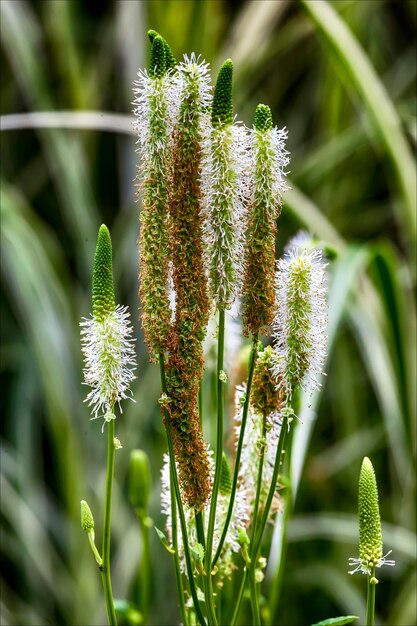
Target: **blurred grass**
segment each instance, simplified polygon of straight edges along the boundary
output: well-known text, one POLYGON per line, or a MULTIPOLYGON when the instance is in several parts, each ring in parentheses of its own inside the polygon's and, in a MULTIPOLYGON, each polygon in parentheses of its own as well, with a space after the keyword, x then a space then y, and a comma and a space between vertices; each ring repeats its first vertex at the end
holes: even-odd
MULTIPOLYGON (((378 476, 387 550, 393 548, 397 567, 381 575, 376 607, 381 624, 415 624, 415 382, 416 378, 415 327, 415 76, 416 5, 414 1, 262 2, 188 2, 167 0, 91 3, 5 0, 1 1, 2 69, 1 115, 44 112, 40 127, 2 130, 2 302, 2 573, 1 618, 3 624, 103 624, 104 614, 99 581, 77 518, 80 497, 87 498, 95 513, 100 537, 105 445, 97 422, 89 423, 81 380, 78 321, 89 312, 91 262, 97 228, 104 220, 113 232, 118 299, 137 311, 137 206, 134 201, 135 139, 129 131, 131 85, 138 67, 147 65, 146 29, 153 26, 168 38, 176 55, 198 51, 216 68, 230 54, 236 65, 235 99, 238 116, 250 126, 255 106, 260 100, 271 105, 277 123, 289 128, 291 187, 280 222, 279 251, 298 228, 306 228, 340 252, 330 269, 330 349, 325 386, 310 407, 303 403, 292 457, 296 512, 290 530, 282 603, 273 624, 309 624, 339 612, 363 614, 364 593, 362 577, 348 577, 347 558, 357 553, 354 517, 358 471, 363 454, 371 454, 378 476), (83 123, 54 127, 54 115, 62 110, 84 115, 83 123)), ((159 474, 165 442, 157 404, 159 388, 156 368, 148 363, 137 321, 139 375, 134 391, 137 402, 129 404, 117 425, 124 448, 118 453, 113 536, 115 596, 126 597, 132 587, 141 551, 135 520, 126 500, 127 463, 130 450, 139 446, 149 451, 153 471, 152 512, 158 526, 164 525, 159 516, 159 474)), ((154 537, 152 548, 155 561, 152 624, 173 624, 177 618, 173 579, 171 563, 154 537)), ((279 528, 275 526, 266 584, 273 584, 279 528)), ((244 605, 240 620, 248 620, 248 605, 244 605)))

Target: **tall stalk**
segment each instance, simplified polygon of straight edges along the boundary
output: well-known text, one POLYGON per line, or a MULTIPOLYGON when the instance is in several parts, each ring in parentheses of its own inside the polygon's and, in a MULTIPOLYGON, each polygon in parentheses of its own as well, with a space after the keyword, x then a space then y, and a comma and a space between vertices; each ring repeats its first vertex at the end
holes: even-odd
POLYGON ((370 581, 375 577, 375 567, 373 567, 370 574, 367 575, 367 626, 374 626, 375 612, 375 589, 376 585, 370 581))
POLYGON ((110 556, 111 522, 112 498, 115 448, 114 443, 114 420, 108 421, 107 460, 106 489, 105 500, 104 523, 103 527, 102 560, 101 573, 107 612, 108 620, 110 626, 117 626, 117 622, 114 604, 112 589, 110 569, 110 556))
MULTIPOLYGON (((197 616, 202 626, 207 625, 200 606, 193 576, 193 570, 189 548, 185 516, 181 498, 172 439, 171 425, 170 416, 168 410, 164 407, 164 412, 168 449, 170 461, 170 468, 172 481, 180 520, 186 564, 190 589, 197 616)), ((162 392, 166 397, 167 391, 165 368, 164 355, 159 353, 160 376, 162 392)))
POLYGON ((252 348, 249 361, 248 378, 247 387, 244 406, 242 414, 242 418, 236 455, 232 486, 227 514, 220 540, 213 560, 213 566, 215 565, 220 555, 227 533, 233 511, 234 504, 237 487, 239 473, 239 469, 241 456, 248 413, 253 376, 257 355, 258 336, 256 334, 253 338, 252 348))
POLYGON ((177 589, 178 595, 181 620, 185 626, 187 625, 187 617, 185 605, 184 592, 182 577, 179 560, 178 551, 178 537, 177 516, 176 499, 172 472, 170 469, 170 484, 171 506, 171 531, 172 535, 171 539, 174 552, 173 557, 177 589))

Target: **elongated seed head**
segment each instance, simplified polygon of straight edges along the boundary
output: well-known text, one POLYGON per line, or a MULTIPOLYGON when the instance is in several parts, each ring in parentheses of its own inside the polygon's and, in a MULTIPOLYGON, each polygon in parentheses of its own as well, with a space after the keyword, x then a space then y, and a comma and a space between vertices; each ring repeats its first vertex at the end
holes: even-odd
POLYGON ((92 289, 92 299, 93 315, 96 320, 103 321, 115 308, 115 302, 112 265, 112 247, 110 234, 108 229, 103 223, 99 230, 95 255, 94 263, 92 289))
POLYGON ((165 49, 165 62, 166 70, 174 67, 177 63, 175 56, 174 56, 170 47, 166 40, 156 31, 151 28, 148 32, 148 37, 152 45, 155 38, 158 36, 163 40, 165 49))
POLYGON ((217 77, 214 94, 212 108, 212 123, 213 127, 221 125, 229 125, 233 123, 232 89, 233 67, 233 63, 231 59, 227 59, 223 64, 220 69, 217 77))
POLYGON ((153 39, 152 45, 150 65, 149 72, 151 76, 155 76, 155 78, 161 78, 165 75, 166 71, 166 61, 165 44, 163 38, 158 35, 153 39))
POLYGON ((272 115, 270 107, 266 105, 262 104, 258 104, 255 113, 254 128, 258 131, 265 132, 272 129, 273 125, 272 115))
POLYGON ((374 469, 369 458, 365 457, 362 463, 359 481, 358 511, 359 515, 359 531, 360 535, 359 544, 359 556, 363 563, 370 568, 375 567, 378 565, 383 555, 383 549, 380 514, 379 509, 377 484, 374 469))
POLYGON ((277 385, 272 372, 273 362, 273 349, 268 345, 263 351, 259 353, 254 372, 251 396, 251 404, 256 412, 265 417, 281 408, 283 397, 282 388, 277 385))
POLYGON ((88 532, 94 529, 94 521, 92 513, 88 504, 85 500, 81 500, 81 525, 82 529, 88 532))

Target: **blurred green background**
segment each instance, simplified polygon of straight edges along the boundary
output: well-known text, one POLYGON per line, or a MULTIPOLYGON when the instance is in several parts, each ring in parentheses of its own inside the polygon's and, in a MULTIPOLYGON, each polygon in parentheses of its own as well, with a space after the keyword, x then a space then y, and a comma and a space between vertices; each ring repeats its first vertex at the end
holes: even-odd
MULTIPOLYGON (((322 394, 302 409, 293 452, 294 512, 290 526, 281 602, 271 621, 277 625, 302 625, 340 614, 364 615, 365 577, 348 575, 347 557, 357 555, 356 486, 362 457, 369 454, 378 475, 385 547, 392 550, 397 567, 381 570, 377 594, 377 621, 389 625, 416 624, 415 525, 416 491, 415 464, 415 288, 416 2, 408 0, 271 1, 53 1, 1 0, 2 72, 1 111, 2 298, 1 303, 2 444, 1 477, 2 562, 1 623, 10 625, 105 624, 100 578, 79 522, 79 500, 86 497, 94 511, 100 540, 106 442, 98 422, 90 422, 84 398, 78 322, 90 312, 90 281, 96 234, 103 221, 112 231, 118 301, 130 305, 137 330, 138 376, 133 389, 137 404, 127 403, 116 430, 124 448, 117 453, 113 527, 113 578, 116 598, 131 598, 141 551, 137 522, 125 496, 129 451, 138 446, 149 452, 153 474, 151 515, 160 528, 159 475, 165 443, 158 407, 159 382, 156 366, 149 365, 137 317, 137 248, 139 204, 135 202, 136 141, 131 124, 132 80, 148 60, 147 28, 154 28, 167 38, 177 58, 194 50, 212 64, 213 75, 227 55, 235 61, 235 106, 238 117, 251 126, 256 103, 270 104, 277 124, 289 129, 290 188, 279 224, 278 251, 300 227, 336 247, 338 254, 329 271, 329 360, 322 394)), ((151 624, 178 624, 172 561, 153 536, 153 587, 151 624)), ((265 591, 276 585, 279 526, 274 531, 265 591)), ((241 624, 249 619, 247 602, 241 612, 241 624)))

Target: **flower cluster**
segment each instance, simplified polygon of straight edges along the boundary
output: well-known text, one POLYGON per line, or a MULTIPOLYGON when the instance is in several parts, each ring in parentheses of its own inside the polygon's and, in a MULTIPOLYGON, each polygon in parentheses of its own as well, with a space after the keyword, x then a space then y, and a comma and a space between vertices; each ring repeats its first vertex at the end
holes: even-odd
POLYGON ((276 359, 274 366, 275 378, 284 387, 289 398, 294 388, 300 387, 310 393, 321 386, 320 380, 326 355, 326 338, 327 318, 325 265, 321 250, 312 249, 308 250, 301 245, 289 248, 283 258, 278 261, 278 270, 276 275, 277 306, 274 321, 274 332, 276 359))
POLYGON ((286 130, 273 127, 271 110, 267 105, 259 104, 255 113, 254 128, 251 132, 252 154, 249 175, 249 203, 247 219, 247 230, 245 246, 243 294, 244 298, 243 319, 245 330, 255 335, 265 330, 272 322, 275 305, 275 242, 277 230, 276 221, 280 213, 283 193, 286 188, 284 170, 289 161, 288 153, 285 149, 286 130))
POLYGON ((112 251, 110 234, 106 226, 102 225, 99 231, 94 263, 92 296, 93 313, 91 317, 80 322, 81 330, 82 350, 84 357, 84 382, 92 388, 85 401, 92 407, 93 419, 104 417, 103 429, 105 423, 115 418, 114 405, 127 397, 132 399, 129 393, 129 386, 133 379, 136 362, 132 336, 133 330, 129 320, 129 313, 126 307, 115 305, 112 265, 112 251))
POLYGON ((394 566, 396 562, 386 558, 392 551, 383 556, 383 546, 380 515, 379 508, 377 484, 374 469, 369 458, 364 457, 360 471, 358 501, 359 527, 359 558, 349 558, 349 565, 356 565, 355 569, 348 573, 352 574, 359 571, 371 577, 370 582, 375 585, 378 581, 374 574, 376 568, 382 567, 383 565, 394 566))

